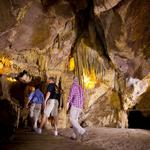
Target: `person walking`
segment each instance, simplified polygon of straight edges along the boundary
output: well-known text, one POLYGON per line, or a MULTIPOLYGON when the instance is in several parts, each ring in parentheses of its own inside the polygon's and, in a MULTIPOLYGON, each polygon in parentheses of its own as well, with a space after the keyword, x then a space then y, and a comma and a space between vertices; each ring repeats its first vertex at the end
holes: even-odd
POLYGON ((30 106, 29 114, 32 128, 34 129, 38 128, 37 127, 38 120, 41 112, 41 107, 44 101, 44 95, 40 90, 38 87, 36 90, 34 86, 30 86, 29 88, 31 92, 28 98, 28 100, 26 104, 26 108, 29 108, 30 106))
POLYGON ((58 122, 57 119, 58 119, 57 115, 58 117, 58 100, 56 98, 55 80, 54 77, 49 77, 47 81, 48 83, 47 91, 44 102, 44 112, 40 126, 36 131, 39 135, 40 134, 42 133, 42 129, 45 124, 47 120, 50 115, 54 117, 54 135, 57 136, 58 134, 57 126, 58 122))
POLYGON ((73 134, 71 138, 79 140, 82 140, 83 136, 86 135, 86 130, 80 126, 79 121, 78 123, 78 119, 80 115, 80 114, 82 111, 84 102, 83 101, 83 90, 81 86, 80 87, 78 79, 79 78, 75 77, 72 85, 70 90, 67 106, 67 110, 68 110, 70 106, 70 121, 73 127, 73 134))

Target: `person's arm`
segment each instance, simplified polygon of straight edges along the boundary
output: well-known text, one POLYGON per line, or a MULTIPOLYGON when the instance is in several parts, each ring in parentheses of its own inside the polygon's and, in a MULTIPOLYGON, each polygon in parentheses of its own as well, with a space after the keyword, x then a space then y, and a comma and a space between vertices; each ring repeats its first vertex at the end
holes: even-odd
POLYGON ((62 95, 60 95, 59 106, 58 110, 59 108, 59 112, 60 111, 62 107, 63 100, 62 95))
POLYGON ((61 88, 60 93, 60 101, 59 104, 60 102, 59 106, 60 111, 61 110, 63 103, 63 96, 64 92, 61 88))
POLYGON ((70 90, 68 99, 67 106, 67 112, 69 108, 69 106, 72 100, 74 95, 73 90, 74 92, 74 87, 72 86, 70 90))
POLYGON ((84 91, 82 88, 82 92, 83 102, 83 108, 85 111, 86 107, 86 101, 84 91))
POLYGON ((28 106, 30 102, 29 98, 25 106, 25 108, 28 108, 28 106))
POLYGON ((67 110, 68 112, 69 108, 70 103, 68 101, 67 103, 67 110))
POLYGON ((85 95, 86 91, 82 88, 82 93, 83 105, 83 106, 84 111, 87 107, 87 104, 85 95))
POLYGON ((25 106, 25 108, 28 108, 28 106, 30 102, 33 98, 34 94, 34 92, 30 93, 30 94, 28 98, 28 100, 25 106))
POLYGON ((51 93, 48 91, 46 94, 44 101, 44 106, 45 108, 48 98, 49 98, 51 93))
POLYGON ((47 101, 49 98, 53 89, 53 87, 50 83, 47 88, 47 90, 44 101, 44 108, 46 105, 47 101))
POLYGON ((45 98, 45 102, 47 102, 47 101, 50 96, 50 92, 48 91, 46 94, 45 98))

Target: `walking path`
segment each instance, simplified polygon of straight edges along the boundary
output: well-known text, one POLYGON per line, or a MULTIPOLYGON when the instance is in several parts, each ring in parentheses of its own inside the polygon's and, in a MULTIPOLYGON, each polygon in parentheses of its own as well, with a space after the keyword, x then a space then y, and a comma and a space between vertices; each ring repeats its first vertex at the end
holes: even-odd
POLYGON ((16 135, 14 139, 11 143, 4 146, 0 148, 2 150, 150 150, 150 131, 148 130, 136 129, 126 129, 106 128, 96 128, 94 129, 87 129, 89 134, 88 136, 83 142, 79 143, 69 138, 70 135, 72 130, 70 129, 61 130, 60 132, 61 136, 53 136, 52 132, 50 131, 46 131, 46 130, 41 134, 39 135, 34 132, 29 131, 29 129, 21 129, 17 130, 16 135))

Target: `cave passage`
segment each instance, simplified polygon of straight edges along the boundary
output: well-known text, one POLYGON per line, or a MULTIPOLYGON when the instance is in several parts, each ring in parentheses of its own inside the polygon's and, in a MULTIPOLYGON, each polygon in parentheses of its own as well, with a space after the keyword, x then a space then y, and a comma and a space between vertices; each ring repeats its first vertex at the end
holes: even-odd
POLYGON ((129 128, 133 128, 144 129, 150 129, 150 116, 147 114, 150 114, 150 110, 139 110, 133 109, 129 111, 128 114, 128 120, 129 128))

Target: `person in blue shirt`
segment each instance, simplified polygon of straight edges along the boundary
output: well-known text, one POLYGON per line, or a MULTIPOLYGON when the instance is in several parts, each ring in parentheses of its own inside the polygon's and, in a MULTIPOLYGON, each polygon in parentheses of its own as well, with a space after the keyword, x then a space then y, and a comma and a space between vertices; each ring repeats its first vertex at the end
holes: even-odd
POLYGON ((41 112, 41 108, 44 101, 44 95, 40 90, 38 87, 36 90, 34 86, 30 86, 30 88, 28 88, 32 91, 31 92, 28 98, 28 102, 26 104, 26 108, 29 108, 30 109, 29 114, 31 121, 33 129, 36 129, 37 127, 38 120, 41 112))

